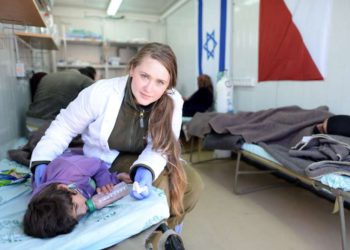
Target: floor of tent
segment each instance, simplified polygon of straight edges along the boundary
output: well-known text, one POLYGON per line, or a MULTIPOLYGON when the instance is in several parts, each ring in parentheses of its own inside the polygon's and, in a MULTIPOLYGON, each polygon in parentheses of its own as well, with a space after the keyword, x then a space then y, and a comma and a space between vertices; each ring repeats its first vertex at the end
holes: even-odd
MULTIPOLYGON (((235 162, 234 158, 225 160, 218 160, 205 162, 193 165, 202 177, 205 184, 205 190, 195 210, 186 217, 182 236, 185 243, 186 249, 215 249, 219 250, 250 249, 301 249, 305 250, 318 249, 341 249, 340 223, 338 214, 332 214, 333 203, 307 190, 294 185, 288 185, 284 187, 266 190, 244 195, 234 195, 233 190, 234 170, 235 162)), ((248 176, 240 177, 240 186, 281 182, 286 182, 269 174, 259 176, 248 176)), ((209 151, 201 151, 199 160, 211 159, 213 153, 209 151)), ((251 168, 250 163, 241 163, 247 168, 251 168)), ((349 219, 349 211, 345 210, 346 219, 349 219)), ((198 154, 193 155, 193 161, 197 161, 198 154)), ((188 159, 189 155, 184 153, 183 157, 188 159)))

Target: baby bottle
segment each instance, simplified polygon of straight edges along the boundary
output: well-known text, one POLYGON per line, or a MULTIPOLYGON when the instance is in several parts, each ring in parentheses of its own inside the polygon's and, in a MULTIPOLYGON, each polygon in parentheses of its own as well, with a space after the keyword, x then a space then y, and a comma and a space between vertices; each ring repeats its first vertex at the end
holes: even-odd
POLYGON ((90 213, 98 209, 100 209, 115 201, 120 199, 129 194, 128 186, 125 182, 121 182, 119 183, 113 187, 112 191, 106 194, 98 194, 94 195, 91 199, 86 200, 86 204, 90 213))

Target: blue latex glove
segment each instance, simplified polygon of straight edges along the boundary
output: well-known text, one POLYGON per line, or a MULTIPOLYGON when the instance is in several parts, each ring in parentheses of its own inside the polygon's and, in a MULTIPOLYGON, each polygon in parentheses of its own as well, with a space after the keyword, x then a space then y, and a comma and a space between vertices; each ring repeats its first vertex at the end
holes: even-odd
POLYGON ((46 170, 47 166, 47 164, 40 164, 35 167, 34 179, 36 186, 40 186, 38 185, 42 184, 42 177, 44 174, 46 170))
POLYGON ((142 167, 138 167, 140 168, 137 168, 134 180, 134 187, 136 182, 139 184, 139 188, 141 189, 145 189, 146 186, 147 188, 147 189, 139 193, 135 188, 130 192, 130 195, 136 199, 141 200, 147 198, 150 194, 150 189, 152 185, 152 179, 153 181, 152 174, 149 169, 142 167))

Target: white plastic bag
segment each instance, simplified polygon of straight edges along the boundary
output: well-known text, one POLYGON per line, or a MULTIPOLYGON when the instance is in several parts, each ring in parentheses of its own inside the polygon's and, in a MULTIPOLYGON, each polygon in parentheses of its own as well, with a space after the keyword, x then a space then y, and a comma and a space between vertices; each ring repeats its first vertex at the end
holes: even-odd
POLYGON ((216 112, 225 113, 232 113, 234 112, 233 105, 233 85, 229 79, 228 76, 227 71, 225 70, 222 76, 215 86, 215 110, 216 112))

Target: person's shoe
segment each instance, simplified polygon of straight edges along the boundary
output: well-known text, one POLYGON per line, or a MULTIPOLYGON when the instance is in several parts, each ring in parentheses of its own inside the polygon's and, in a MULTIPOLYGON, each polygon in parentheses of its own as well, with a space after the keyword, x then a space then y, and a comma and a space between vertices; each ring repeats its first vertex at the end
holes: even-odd
POLYGON ((179 234, 177 234, 174 230, 170 229, 169 228, 165 223, 163 223, 156 229, 162 232, 164 232, 163 233, 159 240, 158 245, 158 250, 185 250, 183 242, 179 234))

